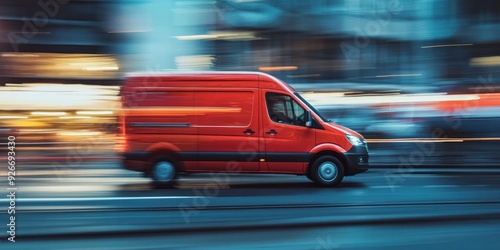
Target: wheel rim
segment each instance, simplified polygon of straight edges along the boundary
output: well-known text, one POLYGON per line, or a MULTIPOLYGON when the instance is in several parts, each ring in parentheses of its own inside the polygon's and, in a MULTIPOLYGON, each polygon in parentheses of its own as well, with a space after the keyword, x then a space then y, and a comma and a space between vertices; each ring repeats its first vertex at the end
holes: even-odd
POLYGON ((336 164, 332 163, 334 162, 326 161, 321 164, 318 169, 318 174, 320 179, 326 182, 330 182, 336 179, 338 175, 338 172, 336 164))
POLYGON ((173 164, 169 162, 163 161, 157 163, 154 168, 154 178, 155 180, 164 182, 172 180, 174 176, 175 172, 175 168, 173 164))

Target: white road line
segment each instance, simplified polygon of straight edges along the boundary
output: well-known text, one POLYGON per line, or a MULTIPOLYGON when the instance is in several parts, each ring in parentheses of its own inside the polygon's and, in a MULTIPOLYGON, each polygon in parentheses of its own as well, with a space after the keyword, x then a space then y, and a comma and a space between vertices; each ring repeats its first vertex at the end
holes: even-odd
MULTIPOLYGON (((89 185, 52 185, 52 186, 44 184, 36 186, 18 186, 18 192, 21 193, 25 192, 46 193, 74 193, 97 192, 102 192, 121 191, 120 187, 116 185, 111 185, 113 183, 108 183, 109 185, 93 185, 95 184, 89 185)), ((141 184, 139 183, 129 183, 132 184, 141 184)), ((84 183, 79 183, 82 184, 84 183)))
MULTIPOLYGON (((44 202, 51 201, 49 202, 70 201, 110 201, 143 200, 155 200, 178 199, 186 199, 205 198, 209 197, 193 196, 161 196, 159 197, 97 197, 75 198, 17 198, 15 202, 44 202)), ((9 202, 9 199, 0 199, 0 202, 9 202)))
POLYGON ((25 177, 22 179, 26 181, 30 180, 35 181, 40 181, 41 185, 44 183, 53 182, 51 183, 63 184, 74 183, 78 184, 89 183, 101 183, 105 182, 107 184, 117 183, 124 184, 129 184, 148 183, 152 181, 149 179, 144 179, 141 177, 122 177, 100 176, 93 176, 85 178, 73 177, 54 177, 51 176, 47 177, 25 177))

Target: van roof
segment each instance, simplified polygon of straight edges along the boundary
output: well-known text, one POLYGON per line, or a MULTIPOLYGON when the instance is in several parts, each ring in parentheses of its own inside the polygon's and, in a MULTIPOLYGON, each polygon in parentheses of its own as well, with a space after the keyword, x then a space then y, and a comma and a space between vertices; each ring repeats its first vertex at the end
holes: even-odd
POLYGON ((271 76, 263 72, 241 71, 159 71, 157 72, 131 72, 125 74, 126 78, 143 77, 153 76, 160 77, 185 77, 202 76, 204 77, 212 75, 216 76, 220 76, 220 75, 228 77, 231 76, 247 76, 254 75, 271 76))
POLYGON ((135 78, 155 78, 159 77, 168 79, 174 81, 186 81, 199 79, 217 81, 257 81, 272 83, 280 85, 286 89, 288 89, 293 92, 296 92, 291 86, 284 82, 268 74, 262 72, 244 71, 173 71, 169 72, 167 71, 165 72, 135 72, 127 73, 125 76, 129 81, 135 78))

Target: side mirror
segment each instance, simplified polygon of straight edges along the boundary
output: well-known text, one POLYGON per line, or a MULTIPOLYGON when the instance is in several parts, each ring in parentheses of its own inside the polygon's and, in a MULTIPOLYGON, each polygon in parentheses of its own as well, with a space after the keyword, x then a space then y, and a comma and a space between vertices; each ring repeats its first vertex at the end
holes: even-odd
POLYGON ((311 127, 312 125, 312 116, 311 111, 307 110, 305 114, 305 126, 307 127, 311 127))

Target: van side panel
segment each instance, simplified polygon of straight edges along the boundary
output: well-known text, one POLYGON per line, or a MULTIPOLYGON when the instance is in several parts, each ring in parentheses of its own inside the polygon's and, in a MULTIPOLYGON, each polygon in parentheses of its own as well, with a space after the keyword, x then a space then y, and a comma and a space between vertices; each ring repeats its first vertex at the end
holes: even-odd
POLYGON ((166 131, 169 133, 177 134, 179 133, 184 134, 185 130, 180 128, 190 127, 194 120, 195 115, 193 107, 193 100, 194 96, 193 92, 183 91, 174 89, 167 91, 144 91, 140 89, 133 93, 140 97, 133 101, 127 102, 124 106, 123 113, 125 116, 126 134, 158 133, 162 133, 166 131))
POLYGON ((199 91, 194 93, 194 109, 196 112, 195 126, 210 129, 210 128, 214 129, 232 127, 247 127, 251 125, 254 111, 253 108, 255 104, 255 90, 221 90, 217 91, 213 90, 211 91, 199 91))
POLYGON ((198 130, 198 158, 199 162, 198 171, 231 172, 259 172, 259 167, 258 154, 259 150, 258 123, 258 90, 255 88, 237 88, 225 89, 221 88, 218 90, 203 91, 203 89, 194 93, 194 106, 196 111, 198 109, 205 110, 197 115, 195 121, 195 126, 198 130))
MULTIPOLYGON (((127 151, 129 155, 143 155, 147 159, 158 154, 171 154, 176 155, 182 152, 196 152, 198 149, 197 143, 198 139, 198 133, 197 128, 193 126, 196 116, 193 106, 194 98, 194 93, 191 91, 186 91, 181 88, 172 88, 168 90, 161 90, 151 91, 147 88, 135 87, 130 88, 124 88, 122 95, 123 101, 123 110, 122 112, 127 144, 128 146, 127 151)), ((184 170, 188 171, 196 169, 196 155, 191 155, 185 159, 184 170)))

